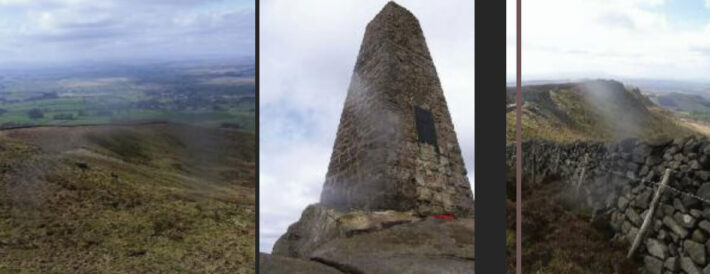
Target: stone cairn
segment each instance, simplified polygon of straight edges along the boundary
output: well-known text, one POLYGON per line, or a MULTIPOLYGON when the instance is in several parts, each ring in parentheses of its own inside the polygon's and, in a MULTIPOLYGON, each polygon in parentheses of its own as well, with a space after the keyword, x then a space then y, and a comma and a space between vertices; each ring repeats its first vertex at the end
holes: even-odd
MULTIPOLYGON (((583 204, 595 209, 597 215, 605 215, 610 221, 610 225, 615 234, 613 240, 631 244, 636 240, 640 244, 629 255, 642 263, 650 273, 710 273, 710 141, 695 137, 687 137, 651 144, 635 139, 626 139, 618 143, 610 144, 580 142, 569 144, 533 140, 523 143, 523 169, 525 178, 539 182, 552 176, 567 179, 570 183, 582 185, 583 204), (670 176, 660 194, 654 213, 649 219, 648 230, 638 236, 666 169, 670 170, 670 176), (587 174, 580 180, 580 174, 587 174)), ((511 145, 507 150, 507 166, 512 169, 515 164, 515 148, 511 145)))
POLYGON ((344 273, 435 273, 472 273, 474 265, 474 200, 461 153, 439 79, 418 21, 410 11, 390 1, 367 26, 349 87, 320 201, 307 207, 301 216, 275 244, 271 255, 262 254, 260 260, 264 273, 281 273, 285 266, 301 269, 308 268, 308 273, 322 273, 312 269, 325 265, 344 273))

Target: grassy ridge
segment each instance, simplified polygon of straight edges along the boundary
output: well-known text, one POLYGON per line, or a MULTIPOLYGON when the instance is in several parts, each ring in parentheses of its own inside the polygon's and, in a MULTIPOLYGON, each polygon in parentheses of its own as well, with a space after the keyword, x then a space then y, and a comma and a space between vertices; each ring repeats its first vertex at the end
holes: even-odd
MULTIPOLYGON (((523 140, 535 138, 563 142, 569 142, 579 140, 606 141, 610 142, 629 137, 634 137, 653 142, 673 137, 694 134, 669 112, 655 105, 636 90, 624 88, 620 83, 612 81, 592 81, 583 83, 554 85, 533 86, 523 87, 522 131, 521 133, 523 140)), ((506 114, 506 141, 510 144, 515 141, 515 112, 511 111, 506 114)), ((508 90, 508 97, 512 98, 514 90, 508 90)))

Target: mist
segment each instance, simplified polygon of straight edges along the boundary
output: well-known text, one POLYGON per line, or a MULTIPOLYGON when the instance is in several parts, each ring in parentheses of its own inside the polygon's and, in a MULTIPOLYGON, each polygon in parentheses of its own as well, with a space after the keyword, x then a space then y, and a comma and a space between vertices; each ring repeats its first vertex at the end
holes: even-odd
POLYGON ((648 125, 647 121, 650 115, 647 108, 641 103, 640 98, 633 98, 633 91, 627 91, 625 86, 621 83, 612 81, 598 80, 586 81, 580 84, 581 92, 583 98, 593 112, 600 117, 602 125, 611 129, 612 139, 617 140, 629 137, 639 137, 648 125))

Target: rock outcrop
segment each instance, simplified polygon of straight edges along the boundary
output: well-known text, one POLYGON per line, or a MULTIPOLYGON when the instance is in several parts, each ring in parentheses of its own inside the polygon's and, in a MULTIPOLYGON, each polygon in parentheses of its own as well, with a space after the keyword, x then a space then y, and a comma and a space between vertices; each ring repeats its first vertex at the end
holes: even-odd
POLYGON ((453 219, 437 217, 417 217, 408 212, 387 211, 371 212, 363 211, 344 213, 315 204, 308 207, 299 221, 289 227, 288 232, 277 241, 271 255, 263 254, 262 258, 267 255, 267 261, 261 261, 262 273, 288 273, 289 265, 293 264, 294 269, 320 264, 344 273, 473 273, 475 259, 474 250, 474 219, 453 219), (268 260, 268 255, 278 259, 268 260))

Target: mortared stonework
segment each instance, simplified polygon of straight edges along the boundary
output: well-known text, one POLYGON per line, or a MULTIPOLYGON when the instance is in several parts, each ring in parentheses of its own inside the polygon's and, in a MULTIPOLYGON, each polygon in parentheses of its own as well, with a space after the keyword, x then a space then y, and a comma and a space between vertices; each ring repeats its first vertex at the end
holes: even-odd
POLYGON ((343 110, 320 202, 325 206, 343 211, 362 210, 383 210, 412 211, 421 216, 441 214, 452 214, 457 217, 472 217, 474 204, 472 192, 459 146, 440 82, 418 21, 411 12, 393 2, 389 2, 375 18, 368 24, 351 80, 343 110))

